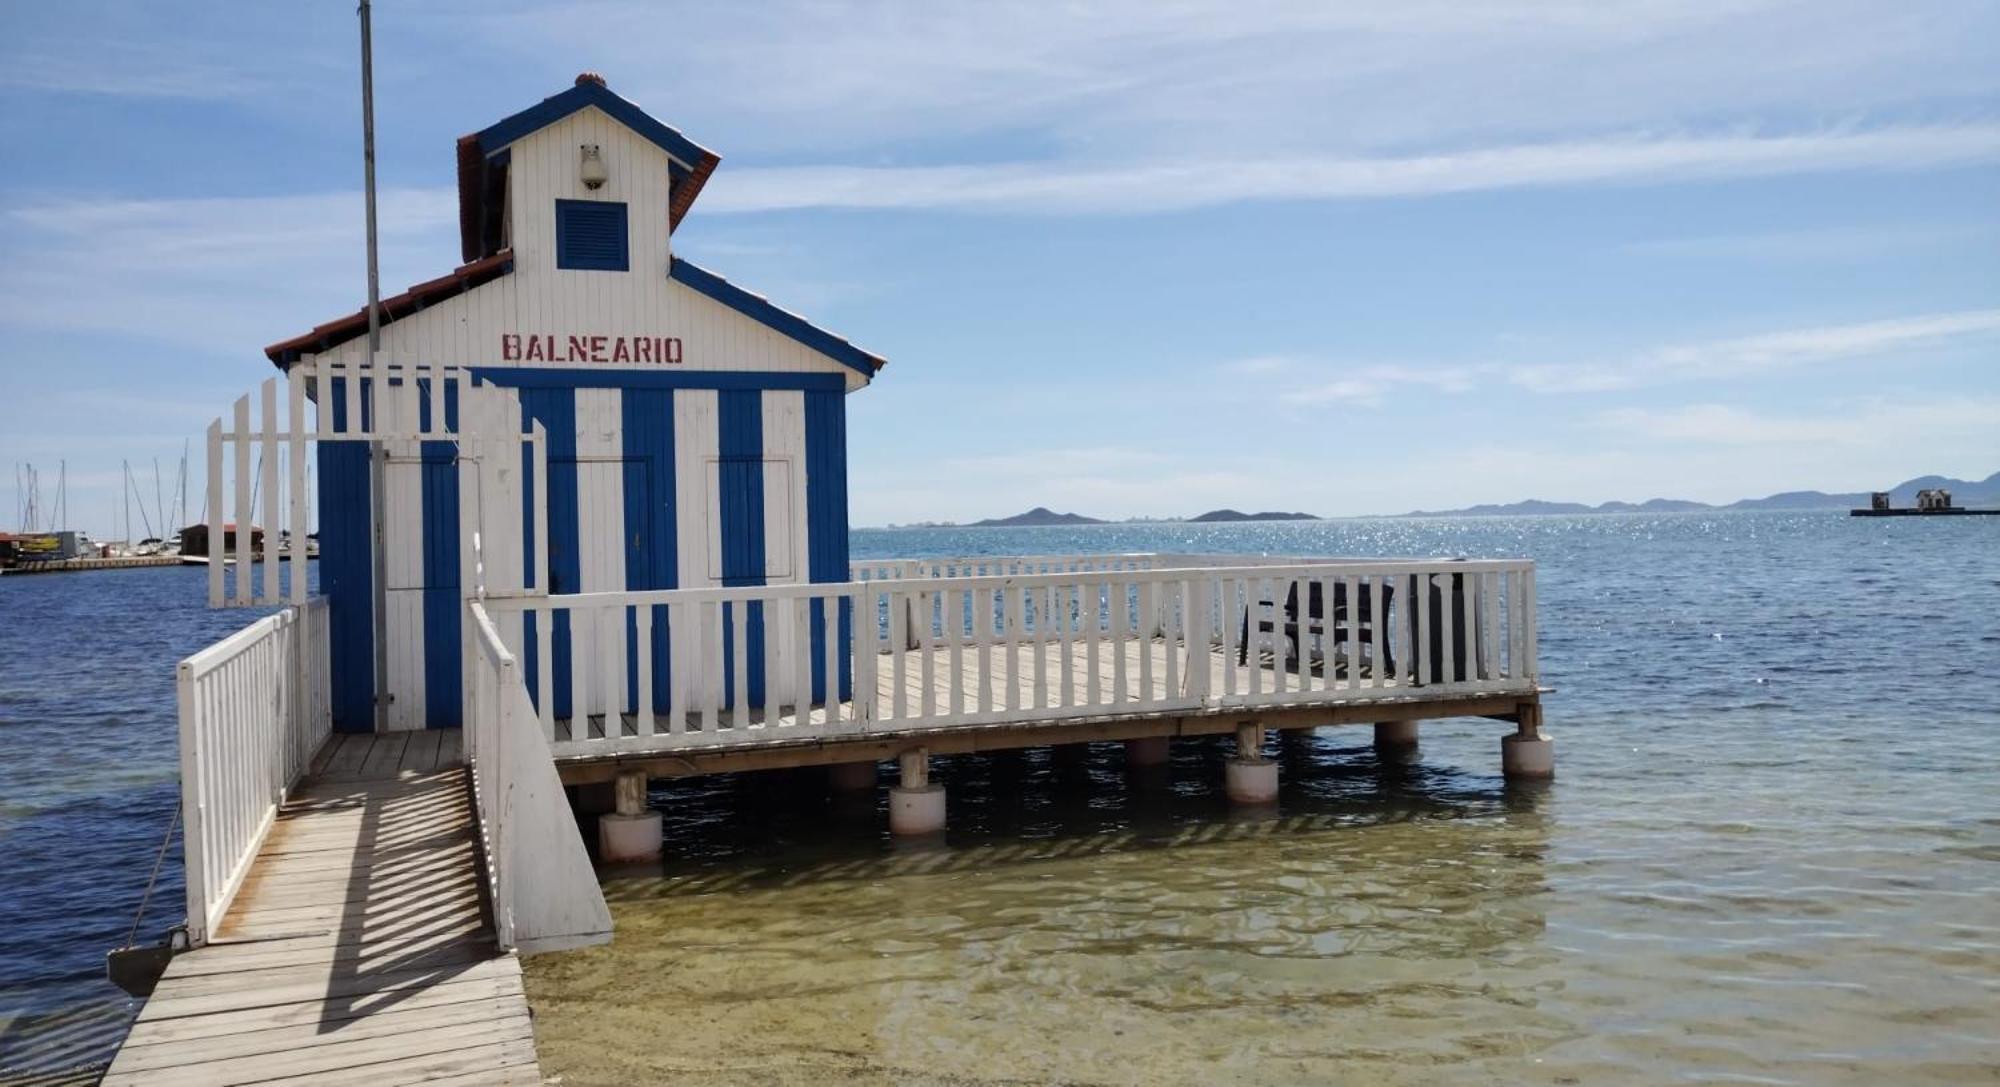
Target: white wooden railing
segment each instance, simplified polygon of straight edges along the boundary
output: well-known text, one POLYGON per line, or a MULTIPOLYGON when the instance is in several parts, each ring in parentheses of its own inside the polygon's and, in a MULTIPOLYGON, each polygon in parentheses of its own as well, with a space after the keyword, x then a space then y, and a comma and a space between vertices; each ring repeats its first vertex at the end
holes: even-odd
POLYGON ((192 945, 204 945, 226 912, 290 788, 301 777, 331 730, 327 603, 315 597, 260 620, 179 663, 177 685, 188 930, 192 945))
MULTIPOLYGON (((307 477, 317 442, 387 443, 393 453, 426 441, 454 441, 462 466, 490 456, 496 461, 465 485, 489 504, 483 511, 466 502, 465 512, 489 518, 485 533, 494 540, 521 541, 517 446, 531 450, 530 479, 546 479, 547 438, 539 423, 522 426, 518 398, 506 389, 476 383, 466 368, 384 357, 369 365, 317 358, 292 364, 283 376, 264 380, 255 393, 237 398, 227 418, 213 419, 206 434, 208 584, 210 606, 264 606, 304 602, 308 591, 309 525, 313 523, 314 494, 307 477)), ((546 503, 533 507, 534 554, 546 556, 546 503)), ((529 586, 542 583, 536 571, 529 586)))
MULTIPOLYGON (((959 575, 932 559, 925 565, 870 564, 863 579, 845 583, 586 594, 486 602, 497 612, 523 612, 522 651, 532 657, 536 715, 555 756, 609 754, 1001 723, 1194 714, 1382 700, 1533 692, 1537 678, 1533 565, 1524 561, 1316 561, 1176 567, 1172 555, 1069 559, 1096 568, 1001 576, 959 575)), ((1038 564, 1055 559, 964 561, 1038 564)))
POLYGON ((613 925, 552 761, 550 750, 516 663, 482 604, 468 603, 470 642, 465 690, 464 734, 496 940, 501 949, 532 953, 567 949, 608 941, 613 925))
POLYGON ((1159 567, 1161 555, 1150 553, 1044 555, 1034 556, 964 556, 903 559, 862 560, 850 563, 850 579, 857 581, 903 580, 963 577, 1151 570, 1159 567))

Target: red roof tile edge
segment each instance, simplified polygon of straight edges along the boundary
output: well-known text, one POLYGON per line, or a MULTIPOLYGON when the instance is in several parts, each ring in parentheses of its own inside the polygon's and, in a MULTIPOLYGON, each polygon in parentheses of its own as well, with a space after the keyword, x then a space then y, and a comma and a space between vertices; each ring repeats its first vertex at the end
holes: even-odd
MULTIPOLYGON (((510 247, 463 265, 448 274, 413 286, 401 294, 382 299, 379 304, 380 324, 384 326, 420 310, 434 302, 474 288, 511 272, 513 255, 510 247)), ((367 334, 367 309, 365 305, 354 313, 315 327, 310 332, 267 346, 264 353, 275 363, 283 367, 292 355, 308 351, 318 352, 367 334)))

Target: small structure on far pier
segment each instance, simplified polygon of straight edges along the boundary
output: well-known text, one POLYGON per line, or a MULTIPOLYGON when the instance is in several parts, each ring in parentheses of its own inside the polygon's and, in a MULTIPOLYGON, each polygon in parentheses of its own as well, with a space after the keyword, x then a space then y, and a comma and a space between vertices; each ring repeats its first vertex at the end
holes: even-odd
POLYGON ((1890 492, 1871 492, 1869 507, 1850 509, 1850 516, 1869 517, 1955 515, 2000 515, 2000 509, 1970 509, 1954 505, 1950 490, 1943 488, 1925 488, 1917 491, 1915 508, 1898 508, 1893 506, 1890 492))

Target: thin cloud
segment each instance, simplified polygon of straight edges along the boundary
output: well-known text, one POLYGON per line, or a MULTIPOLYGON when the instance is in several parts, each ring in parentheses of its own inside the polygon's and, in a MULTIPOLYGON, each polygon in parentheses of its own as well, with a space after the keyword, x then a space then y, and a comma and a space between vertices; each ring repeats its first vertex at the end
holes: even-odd
POLYGON ((1777 135, 1723 135, 1543 143, 1404 157, 1291 156, 1095 166, 1067 162, 897 167, 821 166, 750 168, 720 174, 704 193, 705 214, 749 213, 816 208, 935 210, 1064 214, 1157 213, 1260 200, 1344 200, 1424 197, 1467 192, 1606 184, 1632 185, 1751 178, 1851 170, 1924 170, 2000 160, 2000 123, 1914 126, 1777 135))
POLYGON ((2000 309, 1940 313, 1793 329, 1659 347, 1621 358, 1572 363, 1504 363, 1447 364, 1345 363, 1285 355, 1269 355, 1226 361, 1217 368, 1234 381, 1247 378, 1273 383, 1279 401, 1302 406, 1331 403, 1381 404, 1398 389, 1418 388, 1460 395, 1486 387, 1511 386, 1539 393, 1564 394, 1602 393, 1690 382, 1723 382, 1761 377, 1788 369, 1840 361, 1894 357, 1906 361, 1916 353, 2000 338, 2000 309))
POLYGON ((1886 255, 1990 243, 1993 229, 1978 224, 1961 224, 1952 226, 1840 226, 1778 231, 1748 231, 1739 233, 1653 239, 1628 245, 1626 251, 1635 255, 1681 260, 1745 261, 1775 263, 1794 263, 1874 260, 1886 255))
POLYGON ((1671 132, 1694 120, 1766 119, 1801 126, 1838 118, 1913 118, 1913 104, 1987 102, 2000 85, 1989 47, 1997 22, 1993 4, 1967 0, 1892 6, 1860 0, 1731 0, 1694 5, 1670 0, 1408 0, 1393 4, 1108 0, 1082 4, 1011 5, 828 4, 807 0, 681 7, 669 21, 647 0, 596 0, 584 20, 563 9, 485 4, 422 11, 433 33, 464 41, 504 69, 546 70, 549 56, 587 56, 636 102, 674 106, 691 136, 706 132, 740 163, 758 155, 836 154, 850 164, 896 149, 1034 146, 1057 158, 1163 162, 1194 155, 1235 160, 1306 151, 1345 155, 1436 150, 1624 131, 1671 132))
POLYGON ((1518 365, 1502 369, 1507 380, 1516 385, 1541 392, 1601 392, 1688 381, 1717 381, 1751 378, 1807 365, 1912 352, 1990 338, 2000 333, 2000 309, 1942 313, 1809 328, 1664 347, 1624 360, 1575 364, 1518 365))
POLYGON ((1459 393, 1470 391, 1479 383, 1479 368, 1454 366, 1432 367, 1383 364, 1357 367, 1341 371, 1343 375, 1330 381, 1310 382, 1284 391, 1279 397, 1286 403, 1304 406, 1335 403, 1353 403, 1368 406, 1378 406, 1398 387, 1420 387, 1442 392, 1459 393))
POLYGON ((1595 421, 1599 427, 1625 435, 1681 443, 1727 446, 1783 446, 1881 448, 1915 443, 1920 446, 1991 435, 2000 422, 2000 399, 1973 397, 1945 403, 1876 403, 1841 405, 1836 411, 1816 415, 1768 414, 1729 404, 1707 403, 1662 409, 1624 408, 1602 412, 1595 421))

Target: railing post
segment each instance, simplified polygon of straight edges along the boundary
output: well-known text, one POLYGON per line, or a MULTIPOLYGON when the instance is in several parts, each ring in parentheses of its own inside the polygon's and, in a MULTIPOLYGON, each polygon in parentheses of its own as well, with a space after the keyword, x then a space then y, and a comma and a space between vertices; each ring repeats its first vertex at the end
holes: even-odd
POLYGON ((853 639, 849 652, 852 662, 852 700, 855 732, 871 729, 876 718, 878 693, 876 674, 881 633, 873 589, 864 589, 852 595, 853 639))
POLYGON ((1187 696, 1196 701, 1203 710, 1209 709, 1211 659, 1210 624, 1217 582, 1208 578, 1188 580, 1183 622, 1187 661, 1185 684, 1187 696))
POLYGON ((186 902, 188 934, 191 946, 200 947, 208 942, 206 883, 206 864, 207 810, 205 802, 205 779, 200 762, 195 680, 190 662, 181 661, 176 671, 180 768, 186 902))
POLYGON ((502 949, 512 950, 516 945, 513 921, 512 881, 516 873, 509 852, 512 835, 508 833, 511 810, 511 790, 506 785, 512 775, 508 755, 509 737, 513 729, 524 725, 514 719, 515 707, 507 694, 520 683, 515 659, 510 655, 499 659, 497 671, 495 726, 492 731, 492 761, 488 779, 491 849, 489 862, 493 867, 495 894, 494 910, 497 942, 502 949))
POLYGON ((1531 683, 1538 683, 1538 634, 1537 630, 1538 612, 1535 566, 1530 562, 1523 574, 1525 614, 1524 623, 1525 660, 1524 677, 1531 683))

